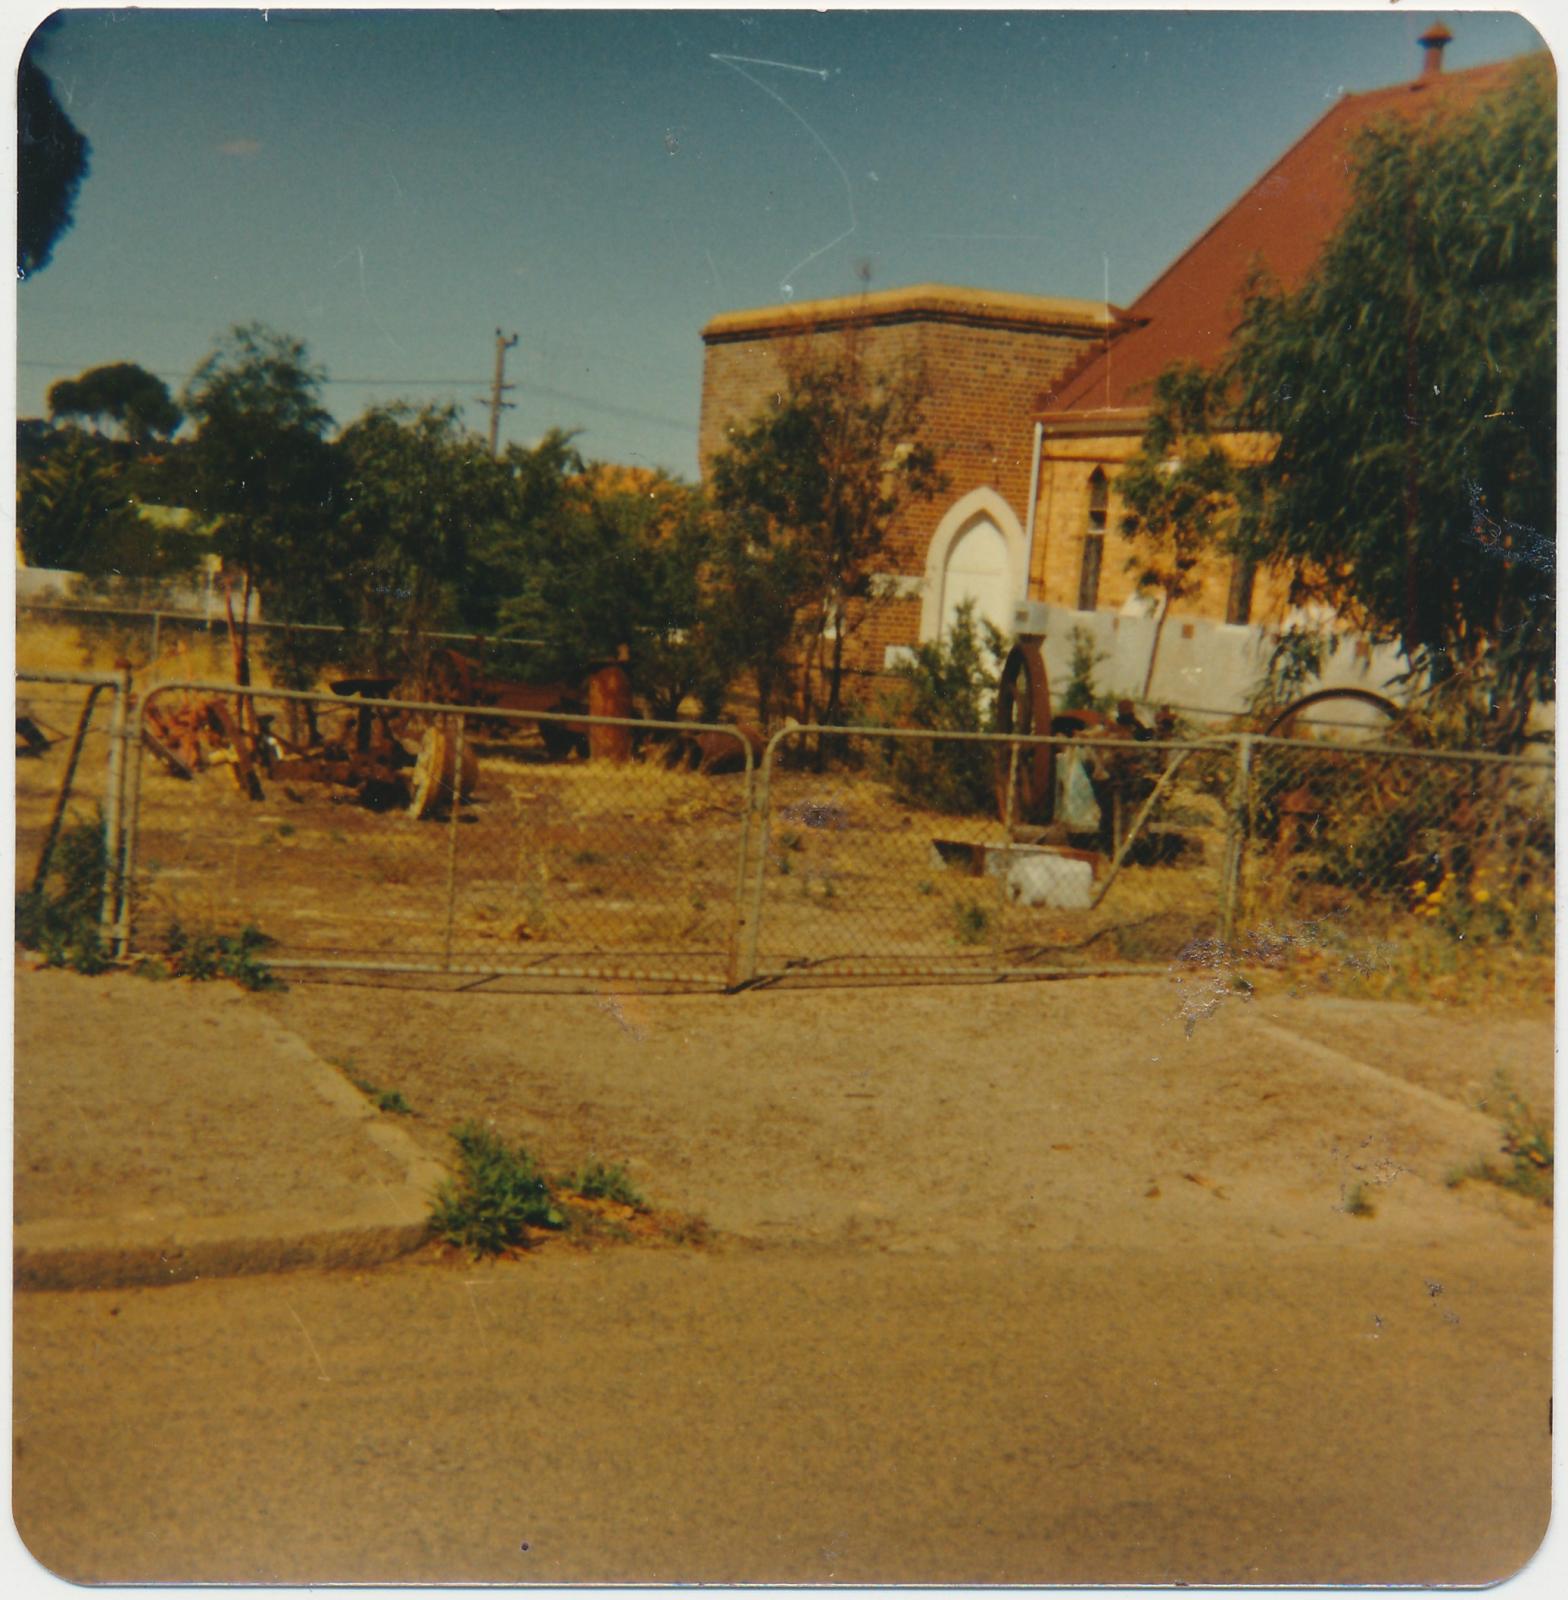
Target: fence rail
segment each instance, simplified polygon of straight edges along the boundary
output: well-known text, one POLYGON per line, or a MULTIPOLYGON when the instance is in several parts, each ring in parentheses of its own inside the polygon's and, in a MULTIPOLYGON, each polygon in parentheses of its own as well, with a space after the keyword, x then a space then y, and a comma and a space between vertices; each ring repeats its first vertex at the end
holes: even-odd
POLYGON ((1555 771, 1550 760, 1240 734, 1153 742, 789 726, 759 749, 740 727, 359 698, 212 683, 157 685, 133 704, 126 675, 26 673, 22 700, 50 725, 45 747, 18 767, 18 888, 44 883, 72 791, 100 805, 110 868, 104 899, 104 939, 121 958, 159 950, 178 929, 264 930, 275 966, 515 977, 577 983, 645 982, 726 989, 812 977, 979 978, 1164 968, 1194 951, 1238 948, 1294 930, 1369 946, 1414 934, 1550 948, 1555 771))

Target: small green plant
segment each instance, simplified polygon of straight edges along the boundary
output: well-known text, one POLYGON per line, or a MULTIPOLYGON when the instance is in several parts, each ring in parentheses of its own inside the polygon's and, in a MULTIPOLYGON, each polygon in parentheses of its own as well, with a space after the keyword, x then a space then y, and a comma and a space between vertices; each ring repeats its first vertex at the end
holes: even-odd
POLYGON ((569 1187, 577 1194, 586 1199, 603 1199, 641 1211, 647 1209, 645 1200, 633 1184, 624 1167, 620 1165, 608 1165, 594 1158, 578 1171, 569 1181, 569 1187))
POLYGON ((1554 1147, 1551 1123, 1541 1120, 1530 1106, 1520 1097, 1505 1074, 1499 1072, 1494 1081, 1494 1094, 1503 1100, 1503 1139, 1499 1152, 1509 1159, 1506 1166, 1484 1157, 1450 1173, 1446 1181, 1450 1188, 1457 1188, 1467 1181, 1483 1181, 1535 1200, 1549 1208, 1554 1208, 1554 1147))
POLYGON ((986 907, 975 901, 958 901, 954 906, 955 939, 964 944, 976 944, 984 941, 989 931, 991 920, 990 913, 986 907))
POLYGON ((1344 1210, 1349 1214, 1356 1217, 1369 1218, 1375 1215, 1375 1206, 1364 1183, 1358 1183, 1352 1187, 1345 1199, 1344 1210))
POLYGON ((792 863, 787 855, 780 855, 777 859, 777 867, 778 873, 782 876, 789 876, 792 872, 792 863))
POLYGON ((804 838, 799 832, 792 830, 786 830, 778 837, 781 850, 798 852, 804 849, 804 838))
POLYGON ((287 839, 293 837, 297 831, 293 824, 285 822, 279 825, 277 829, 277 834, 280 839, 287 839))
POLYGON ((928 880, 921 880, 916 886, 916 892, 923 896, 929 896, 935 893, 935 886, 933 882, 928 880))
POLYGON ((90 976, 106 970, 110 964, 99 930, 109 863, 101 814, 93 818, 77 817, 60 835, 50 857, 47 872, 38 887, 16 896, 16 940, 40 955, 47 967, 65 967, 90 976))
POLYGON ((378 1110, 386 1113, 398 1115, 413 1115, 413 1109, 399 1090, 384 1090, 364 1078, 350 1075, 350 1080, 354 1086, 374 1102, 378 1110))
POLYGON ((435 1196, 429 1221, 431 1232, 439 1239, 463 1249, 476 1259, 527 1243, 528 1229, 560 1230, 566 1225, 549 1185, 524 1147, 508 1148, 501 1139, 483 1125, 470 1121, 451 1131, 461 1160, 457 1177, 443 1183, 435 1196))
POLYGON ((236 935, 222 935, 203 930, 188 931, 176 923, 170 929, 165 941, 164 959, 171 975, 198 981, 230 979, 253 991, 280 990, 287 986, 259 959, 259 952, 277 942, 253 926, 247 925, 236 935))
POLYGON ((588 866, 603 864, 606 858, 601 852, 585 848, 575 852, 571 859, 575 865, 588 866))
POLYGON ((1071 649, 1068 678, 1061 703, 1064 710, 1096 709, 1109 712, 1115 702, 1115 697, 1098 689, 1094 677, 1097 666, 1112 658, 1108 654, 1097 650, 1092 632, 1080 625, 1070 629, 1071 649))

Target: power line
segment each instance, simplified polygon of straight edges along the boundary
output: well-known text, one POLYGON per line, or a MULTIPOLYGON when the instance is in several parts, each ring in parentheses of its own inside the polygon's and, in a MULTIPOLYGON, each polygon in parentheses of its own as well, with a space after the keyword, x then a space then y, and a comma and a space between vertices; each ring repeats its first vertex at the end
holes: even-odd
MULTIPOLYGON (((506 387, 529 396, 577 405, 602 414, 690 433, 694 425, 690 419, 680 419, 592 398, 581 394, 544 385, 508 383, 506 387)), ((327 377, 322 381, 331 386, 426 388, 472 388, 478 380, 471 377, 423 378, 386 376, 382 377, 327 377)), ((70 374, 83 370, 84 363, 41 360, 19 360, 16 366, 70 374)), ((188 372, 173 372, 166 369, 146 369, 158 377, 182 382, 190 376, 188 372)))

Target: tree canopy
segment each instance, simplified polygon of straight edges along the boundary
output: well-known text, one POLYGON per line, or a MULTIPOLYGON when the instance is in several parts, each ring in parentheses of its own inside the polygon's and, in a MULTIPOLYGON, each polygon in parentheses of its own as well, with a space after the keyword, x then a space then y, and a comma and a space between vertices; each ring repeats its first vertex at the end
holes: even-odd
POLYGON ((844 648, 847 635, 875 597, 872 584, 878 559, 899 516, 913 503, 939 494, 945 483, 931 448, 919 441, 928 384, 920 368, 908 365, 876 370, 868 363, 862 340, 851 331, 829 345, 804 340, 783 354, 784 387, 771 404, 736 433, 711 464, 715 503, 742 523, 740 551, 762 548, 779 553, 771 564, 795 584, 796 640, 804 654, 805 712, 810 719, 815 709, 814 679, 820 675, 827 681, 823 721, 840 721, 844 648))
MULTIPOLYGON (((244 618, 252 588, 261 587, 277 620, 347 620, 351 603, 345 585, 344 525, 339 514, 341 459, 326 436, 333 420, 319 401, 325 374, 313 364, 303 343, 256 323, 233 329, 199 367, 182 397, 197 430, 181 459, 186 501, 210 522, 216 550, 244 575, 244 618)), ((239 670, 243 682, 249 672, 242 648, 239 670)))
POLYGON ((52 24, 44 23, 24 50, 17 78, 18 135, 17 275, 24 280, 43 270, 51 260, 56 243, 72 224, 74 203, 81 184, 88 171, 90 145, 58 103, 51 81, 35 60, 35 48, 42 33, 52 24))
POLYGON ((1555 88, 1549 69, 1528 64, 1509 88, 1465 115, 1374 127, 1359 142, 1351 209, 1312 274, 1296 293, 1255 284, 1225 374, 1239 426, 1277 437, 1278 448, 1249 478, 1234 539, 1237 549, 1296 571, 1346 617, 1401 645, 1416 672, 1435 685, 1464 679, 1485 689, 1516 732, 1532 698, 1552 695, 1555 646, 1556 159, 1555 88))
POLYGON ((73 379, 60 379, 48 390, 47 403, 51 418, 82 418, 98 425, 106 420, 118 426, 125 441, 134 447, 143 448, 156 437, 168 438, 179 426, 183 418, 164 381, 134 363, 121 362, 89 369, 73 379))

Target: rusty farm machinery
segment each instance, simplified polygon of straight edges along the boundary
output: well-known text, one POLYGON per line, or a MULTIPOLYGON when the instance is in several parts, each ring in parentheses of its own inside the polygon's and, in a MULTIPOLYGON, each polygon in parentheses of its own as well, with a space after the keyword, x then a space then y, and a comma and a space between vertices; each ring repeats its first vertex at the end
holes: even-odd
POLYGON ((347 703, 341 709, 308 699, 280 699, 283 714, 259 712, 252 694, 219 692, 155 698, 144 708, 144 743, 173 776, 188 778, 208 767, 229 766, 242 793, 262 800, 265 782, 327 785, 373 810, 404 810, 418 817, 430 816, 456 798, 467 800, 478 786, 479 748, 486 741, 511 739, 533 727, 549 759, 588 754, 599 729, 571 719, 573 715, 617 715, 624 695, 600 680, 626 676, 617 663, 583 683, 526 684, 486 674, 478 662, 453 650, 439 650, 416 678, 354 676, 331 681, 330 690, 347 703), (544 714, 535 722, 512 715, 484 716, 485 712, 544 714), (434 708, 447 705, 464 708, 461 715, 434 708))

